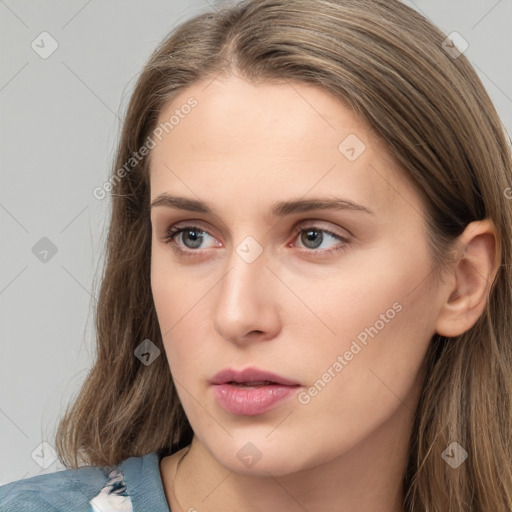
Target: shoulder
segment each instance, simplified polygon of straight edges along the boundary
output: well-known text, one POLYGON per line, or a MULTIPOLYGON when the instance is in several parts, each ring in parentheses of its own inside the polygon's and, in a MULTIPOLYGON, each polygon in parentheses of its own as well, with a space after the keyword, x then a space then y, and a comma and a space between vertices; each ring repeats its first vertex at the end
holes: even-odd
POLYGON ((155 506, 155 510, 169 511, 163 490, 159 470, 159 459, 157 454, 155 452, 139 457, 132 457, 123 461, 114 468, 87 466, 50 473, 19 480, 0 486, 0 512, 91 512, 131 512, 138 509, 136 505, 155 506))
POLYGON ((6 512, 25 511, 29 512, 38 510, 43 511, 83 510, 88 510, 88 502, 104 485, 106 476, 104 468, 87 466, 76 469, 70 469, 49 473, 15 481, 0 487, 0 512, 6 512))

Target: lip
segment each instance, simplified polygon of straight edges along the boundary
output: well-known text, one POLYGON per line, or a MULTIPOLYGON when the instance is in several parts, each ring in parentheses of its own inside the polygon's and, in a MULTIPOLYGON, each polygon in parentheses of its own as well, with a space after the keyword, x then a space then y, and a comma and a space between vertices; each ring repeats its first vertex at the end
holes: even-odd
POLYGON ((224 384, 232 381, 240 383, 256 382, 261 381, 267 381, 288 386, 295 386, 300 384, 290 380, 277 374, 256 368, 257 367, 249 367, 242 370, 236 370, 231 368, 225 369, 217 373, 211 380, 211 384, 224 384))
POLYGON ((211 381, 217 401, 228 412, 241 415, 252 416, 265 413, 273 408, 279 403, 293 395, 301 385, 277 374, 251 367, 242 370, 226 369, 217 373, 211 381), (247 388, 239 384, 248 384, 247 388), (251 387, 251 382, 257 385, 251 387))

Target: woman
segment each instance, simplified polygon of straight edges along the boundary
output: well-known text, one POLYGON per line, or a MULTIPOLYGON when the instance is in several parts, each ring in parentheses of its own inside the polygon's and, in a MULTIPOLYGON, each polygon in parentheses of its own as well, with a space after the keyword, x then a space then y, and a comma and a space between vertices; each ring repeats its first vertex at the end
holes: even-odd
POLYGON ((129 106, 111 180, 97 195, 112 187, 113 206, 106 263, 97 313, 98 357, 78 397, 60 423, 55 445, 68 470, 12 483, 0 488, 0 509, 51 510, 242 510, 509 511, 512 507, 511 436, 511 311, 512 169, 510 148, 496 111, 472 67, 437 28, 400 2, 385 0, 253 0, 192 18, 172 33, 153 54, 139 78, 129 106))

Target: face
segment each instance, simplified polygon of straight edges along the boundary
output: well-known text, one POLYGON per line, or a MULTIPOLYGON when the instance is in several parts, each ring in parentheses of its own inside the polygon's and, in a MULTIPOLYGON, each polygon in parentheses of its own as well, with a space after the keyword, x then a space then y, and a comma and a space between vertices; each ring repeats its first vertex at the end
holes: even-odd
POLYGON ((425 231, 424 210, 419 196, 368 126, 334 96, 316 86, 298 83, 265 83, 255 86, 235 76, 191 86, 174 99, 160 115, 161 123, 182 112, 151 152, 152 291, 168 361, 181 401, 197 439, 226 468, 241 473, 282 475, 330 462, 375 436, 396 418, 411 415, 427 346, 435 330, 435 305, 425 231))

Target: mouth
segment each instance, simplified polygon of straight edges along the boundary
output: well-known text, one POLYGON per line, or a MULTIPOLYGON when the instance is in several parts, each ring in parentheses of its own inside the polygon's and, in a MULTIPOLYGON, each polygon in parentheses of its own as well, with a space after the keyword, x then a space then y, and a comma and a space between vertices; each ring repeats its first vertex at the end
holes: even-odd
POLYGON ((233 414, 251 416, 262 414, 271 410, 281 402, 294 395, 301 384, 276 374, 255 368, 247 368, 243 370, 228 369, 217 373, 211 382, 218 404, 227 411, 233 414))
POLYGON ((273 385, 278 385, 278 383, 270 381, 245 382, 230 381, 225 384, 228 384, 239 387, 244 388, 259 388, 264 386, 273 385))
POLYGON ((293 386, 300 385, 299 383, 274 373, 256 368, 252 367, 249 367, 242 370, 237 370, 229 368, 219 372, 211 379, 211 384, 232 384, 236 385, 240 384, 260 387, 264 385, 278 385, 293 386))

